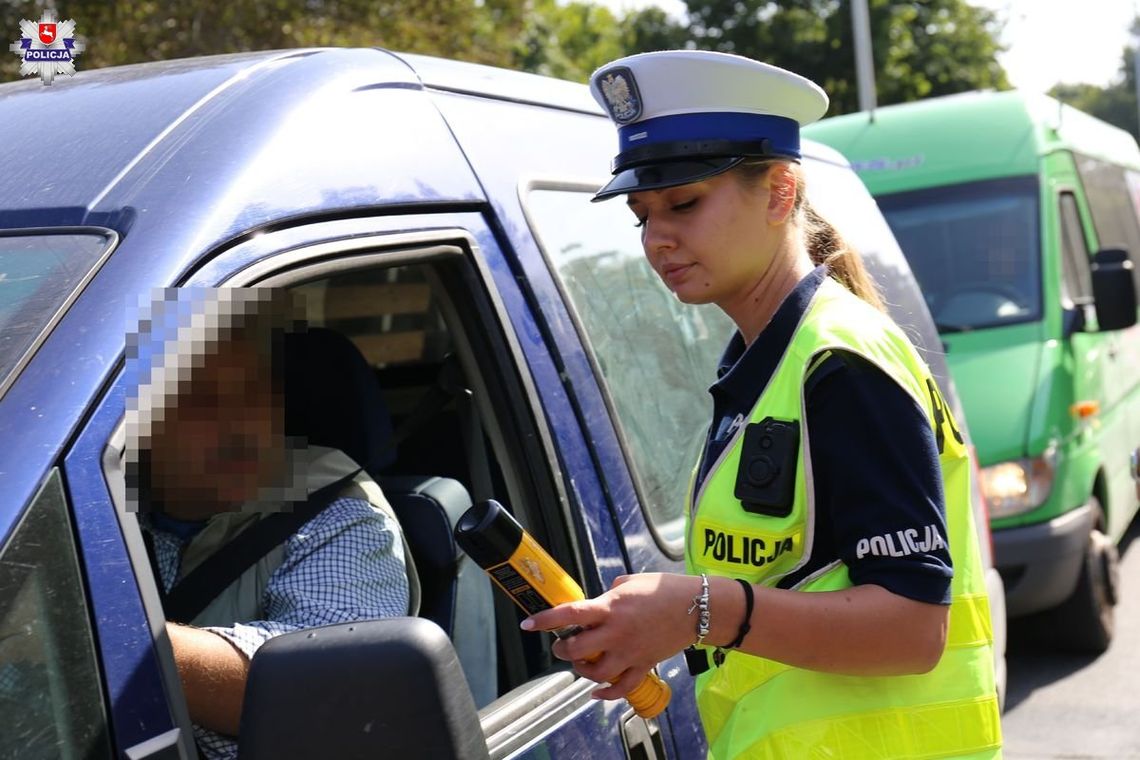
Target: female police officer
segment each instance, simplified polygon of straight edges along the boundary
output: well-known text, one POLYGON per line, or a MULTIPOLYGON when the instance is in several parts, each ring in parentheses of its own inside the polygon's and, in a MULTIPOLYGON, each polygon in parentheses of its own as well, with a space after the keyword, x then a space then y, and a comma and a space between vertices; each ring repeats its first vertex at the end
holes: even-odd
POLYGON ((594 693, 599 698, 623 697, 653 665, 686 648, 712 758, 806 758, 997 757, 1001 746, 987 603, 969 501, 969 465, 961 438, 927 368, 897 326, 886 317, 860 259, 806 203, 799 159, 799 126, 823 115, 828 99, 819 87, 793 73, 737 56, 699 51, 667 51, 630 56, 603 67, 592 76, 591 91, 618 125, 620 149, 612 178, 595 200, 624 194, 641 230, 647 261, 683 303, 716 303, 738 326, 713 387, 714 419, 694 478, 687 515, 686 575, 646 574, 621 577, 610 591, 595 599, 558 607, 523 621, 527 630, 579 625, 587 630, 554 646, 586 677, 612 683, 594 693))

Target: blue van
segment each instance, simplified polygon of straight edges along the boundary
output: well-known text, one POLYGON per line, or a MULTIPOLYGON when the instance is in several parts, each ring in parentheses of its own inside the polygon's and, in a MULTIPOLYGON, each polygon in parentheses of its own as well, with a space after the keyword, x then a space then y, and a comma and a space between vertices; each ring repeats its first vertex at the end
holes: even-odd
MULTIPOLYGON (((614 147, 614 130, 581 84, 373 49, 321 49, 233 55, 90 71, 45 87, 37 80, 0 85, 0 582, 0 757, 193 758, 197 753, 138 519, 126 506, 124 479, 125 341, 132 311, 160 287, 284 287, 304 294, 309 323, 351 339, 381 393, 342 422, 391 430, 388 461, 376 477, 413 524, 443 518, 442 530, 405 525, 424 590, 421 616, 287 634, 267 644, 255 658, 242 721, 242 756, 577 758, 694 758, 706 751, 689 678, 680 656, 659 665, 674 694, 666 712, 644 721, 623 702, 593 702, 590 684, 551 657, 547 636, 520 632, 517 612, 451 543, 449 523, 475 499, 499 499, 592 596, 625 572, 681 569, 683 493, 706 420, 707 386, 731 327, 720 312, 677 304, 644 262, 637 233, 623 204, 590 204, 614 147)), ((904 258, 870 196, 838 152, 808 143, 805 164, 813 203, 864 252, 896 319, 919 343, 961 420, 933 324, 904 258)), ((991 599, 999 652, 1005 651, 1001 584, 991 569, 991 599)), ((323 370, 335 395, 340 371, 323 370)))

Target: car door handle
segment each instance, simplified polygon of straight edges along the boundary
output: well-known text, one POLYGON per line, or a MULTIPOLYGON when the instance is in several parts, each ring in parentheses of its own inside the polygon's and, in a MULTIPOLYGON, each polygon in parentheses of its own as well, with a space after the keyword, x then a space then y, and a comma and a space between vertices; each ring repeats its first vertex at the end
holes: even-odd
POLYGON ((180 729, 174 728, 124 750, 124 757, 128 760, 188 760, 179 742, 180 736, 180 729))
POLYGON ((666 756, 659 726, 656 719, 643 719, 630 710, 623 717, 622 731, 627 757, 631 760, 665 760, 666 756))

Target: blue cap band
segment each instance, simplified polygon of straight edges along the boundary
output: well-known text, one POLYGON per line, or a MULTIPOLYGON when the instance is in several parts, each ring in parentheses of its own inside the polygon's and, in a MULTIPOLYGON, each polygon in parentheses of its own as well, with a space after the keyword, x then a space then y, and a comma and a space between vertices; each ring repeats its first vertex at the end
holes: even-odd
POLYGON ((749 141, 768 140, 772 154, 800 159, 799 124, 793 119, 780 116, 734 112, 707 112, 701 113, 668 115, 647 119, 619 127, 619 153, 657 144, 705 140, 730 141, 749 141))

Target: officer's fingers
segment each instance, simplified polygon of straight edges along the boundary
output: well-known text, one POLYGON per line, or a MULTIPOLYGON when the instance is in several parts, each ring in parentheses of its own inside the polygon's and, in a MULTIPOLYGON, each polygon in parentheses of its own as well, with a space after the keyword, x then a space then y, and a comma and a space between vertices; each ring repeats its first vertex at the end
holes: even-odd
POLYGON ((560 659, 571 662, 580 661, 588 661, 592 662, 597 660, 601 647, 596 643, 596 636, 584 629, 573 635, 557 639, 552 646, 552 653, 560 659))
POLYGON ((631 580, 637 576, 631 575, 621 575, 614 579, 610 589, 616 588, 625 583, 631 580))
POLYGON ((535 614, 523 620, 520 624, 521 629, 529 631, 538 630, 554 630, 571 626, 587 627, 601 621, 601 610, 598 605, 591 600, 584 600, 567 603, 535 614))
POLYGON ((593 691, 590 695, 597 699, 605 699, 610 700, 624 697, 641 683, 647 672, 640 668, 634 667, 628 669, 615 680, 610 681, 608 685, 593 691))
POLYGON ((584 629, 572 635, 561 639, 555 643, 555 654, 562 659, 572 661, 597 661, 601 653, 606 649, 599 641, 600 637, 597 631, 584 629))
POLYGON ((566 640, 556 639, 551 649, 552 654, 559 659, 566 661, 573 661, 573 659, 566 651, 567 644, 566 640))
POLYGON ((617 679, 623 671, 623 666, 615 663, 612 655, 600 654, 595 652, 586 658, 580 658, 572 660, 573 669, 581 676, 598 683, 606 683, 613 679, 617 679))

